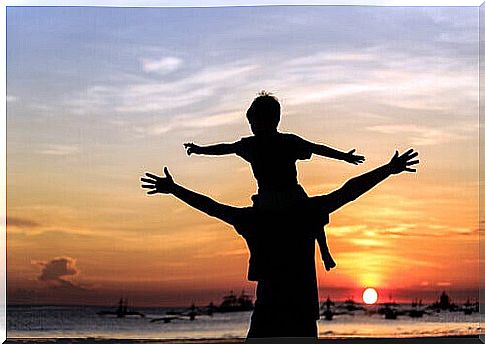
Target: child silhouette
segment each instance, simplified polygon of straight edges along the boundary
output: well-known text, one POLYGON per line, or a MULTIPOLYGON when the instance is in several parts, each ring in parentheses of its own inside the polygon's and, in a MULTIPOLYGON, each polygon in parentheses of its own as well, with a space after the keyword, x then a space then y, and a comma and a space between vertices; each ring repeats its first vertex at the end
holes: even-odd
MULTIPOLYGON (((206 146, 200 146, 193 143, 184 143, 187 154, 216 155, 236 154, 250 163, 258 185, 258 193, 252 197, 254 204, 258 207, 268 210, 279 210, 292 207, 295 203, 308 198, 304 190, 298 183, 297 178, 296 161, 310 159, 313 154, 345 161, 357 165, 366 159, 362 156, 354 154, 355 149, 348 152, 343 152, 324 145, 312 143, 292 134, 278 132, 277 127, 280 120, 280 105, 277 99, 266 91, 262 91, 253 101, 246 115, 250 125, 253 136, 246 137, 234 143, 225 143, 206 146)), ((314 235, 320 247, 322 259, 327 271, 336 266, 335 262, 329 252, 324 231, 320 231, 314 235)))

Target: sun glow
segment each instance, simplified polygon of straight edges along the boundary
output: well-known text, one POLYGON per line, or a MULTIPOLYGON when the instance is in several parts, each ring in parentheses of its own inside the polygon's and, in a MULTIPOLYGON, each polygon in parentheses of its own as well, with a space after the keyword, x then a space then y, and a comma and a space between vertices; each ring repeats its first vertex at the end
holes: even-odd
POLYGON ((378 297, 377 291, 373 288, 367 288, 363 293, 362 300, 367 304, 373 304, 377 301, 378 297))

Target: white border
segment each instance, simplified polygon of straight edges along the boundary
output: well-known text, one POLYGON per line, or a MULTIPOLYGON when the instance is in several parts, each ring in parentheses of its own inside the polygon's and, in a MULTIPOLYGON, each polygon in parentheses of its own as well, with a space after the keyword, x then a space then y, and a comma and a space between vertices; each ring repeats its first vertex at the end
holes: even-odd
POLYGON ((2 49, 0 60, 0 80, 4 80, 0 85, 0 105, 0 216, 0 265, 5 269, 0 271, 0 282, 4 287, 5 294, 0 296, 0 343, 6 341, 6 210, 6 90, 6 6, 89 6, 112 7, 212 7, 245 6, 292 5, 351 5, 374 6, 445 6, 478 7, 483 4, 483 0, 229 0, 183 0, 7 0, 0 5, 0 45, 2 49))
POLYGON ((6 0, 6 6, 102 6, 125 7, 218 7, 241 6, 257 6, 280 5, 355 5, 378 6, 470 6, 479 7, 483 2, 483 0, 6 0))
POLYGON ((3 80, 0 84, 0 99, 2 104, 0 114, 0 196, 0 281, 3 285, 4 294, 0 296, 0 342, 4 342, 6 339, 6 8, 3 4, 0 8, 0 46, 5 48, 2 50, 0 68, 0 80, 3 80))

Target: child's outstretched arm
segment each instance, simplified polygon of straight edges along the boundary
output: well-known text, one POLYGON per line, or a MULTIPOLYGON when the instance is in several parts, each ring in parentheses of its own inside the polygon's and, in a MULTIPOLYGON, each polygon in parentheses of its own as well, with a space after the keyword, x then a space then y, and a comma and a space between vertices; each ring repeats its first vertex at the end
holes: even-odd
POLYGON ((175 183, 166 166, 164 169, 165 177, 161 177, 147 172, 146 177, 142 177, 141 180, 144 184, 142 184, 142 188, 151 189, 146 193, 149 195, 160 193, 173 195, 187 204, 207 214, 207 215, 215 217, 229 224, 233 224, 240 208, 225 205, 217 202, 208 197, 185 188, 182 186, 175 183))
POLYGON ((348 162, 356 165, 364 162, 365 158, 364 156, 354 154, 356 149, 353 149, 348 152, 343 152, 327 146, 320 144, 310 143, 310 148, 313 154, 314 154, 348 162))
POLYGON ((236 153, 235 143, 226 143, 204 146, 200 146, 193 143, 184 143, 184 146, 188 155, 194 154, 209 155, 223 155, 236 153))

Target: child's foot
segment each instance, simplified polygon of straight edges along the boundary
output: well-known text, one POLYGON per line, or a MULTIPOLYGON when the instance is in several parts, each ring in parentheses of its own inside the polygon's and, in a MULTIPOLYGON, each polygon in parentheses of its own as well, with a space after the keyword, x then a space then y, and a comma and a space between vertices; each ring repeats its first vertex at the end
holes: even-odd
POLYGON ((323 260, 326 271, 330 271, 331 269, 336 267, 336 262, 335 262, 330 254, 324 254, 326 255, 322 255, 322 260, 323 260))

